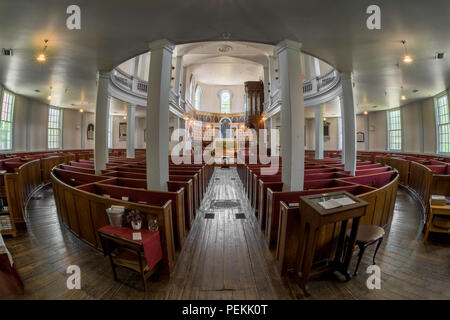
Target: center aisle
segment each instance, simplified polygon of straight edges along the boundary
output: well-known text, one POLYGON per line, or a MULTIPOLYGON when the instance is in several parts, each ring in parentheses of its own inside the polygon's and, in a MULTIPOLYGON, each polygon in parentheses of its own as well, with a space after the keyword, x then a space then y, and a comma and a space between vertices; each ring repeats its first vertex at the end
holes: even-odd
POLYGON ((235 168, 226 169, 216 168, 207 192, 203 200, 194 224, 179 258, 169 286, 167 299, 288 299, 292 298, 277 272, 274 259, 267 247, 257 227, 255 218, 235 168))

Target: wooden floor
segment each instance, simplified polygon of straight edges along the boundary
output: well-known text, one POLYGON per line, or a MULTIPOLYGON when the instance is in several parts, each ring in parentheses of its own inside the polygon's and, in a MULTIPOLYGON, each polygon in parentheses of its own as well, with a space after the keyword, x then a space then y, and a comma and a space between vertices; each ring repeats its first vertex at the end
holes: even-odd
MULTIPOLYGON (((40 191, 31 202, 28 211, 28 231, 22 230, 17 237, 5 239, 24 282, 26 292, 24 296, 7 297, 15 299, 304 299, 297 285, 288 278, 280 278, 275 268, 273 255, 267 248, 249 206, 235 169, 216 169, 212 182, 190 234, 180 255, 174 272, 170 278, 153 275, 148 282, 150 290, 147 294, 143 292, 139 277, 125 270, 118 270, 119 279, 124 282, 115 282, 112 277, 109 261, 99 252, 82 242, 61 225, 58 220, 51 187, 40 191), (68 290, 66 286, 67 277, 66 270, 69 265, 78 265, 81 269, 81 290, 68 290), (244 219, 236 219, 238 213, 244 213, 244 219), (211 219, 204 219, 207 214, 211 219)), ((367 250, 360 267, 359 275, 348 282, 341 282, 333 275, 310 282, 311 299, 450 299, 450 242, 448 237, 434 237, 425 246, 421 231, 419 209, 414 200, 404 191, 399 189, 392 226, 381 247, 377 257, 377 262, 381 269, 381 290, 369 290, 366 286, 367 276, 364 271, 371 262, 372 248, 367 250)))

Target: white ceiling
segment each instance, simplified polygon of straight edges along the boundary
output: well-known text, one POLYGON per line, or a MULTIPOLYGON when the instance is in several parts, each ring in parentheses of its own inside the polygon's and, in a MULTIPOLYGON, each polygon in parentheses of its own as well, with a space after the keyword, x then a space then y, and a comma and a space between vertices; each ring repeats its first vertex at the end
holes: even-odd
MULTIPOLYGON (((354 71, 356 86, 355 98, 360 111, 378 105, 377 110, 396 107, 421 98, 432 96, 450 87, 450 44, 448 33, 450 26, 450 0, 381 0, 375 1, 382 9, 382 30, 368 30, 365 25, 367 17, 366 10, 373 0, 323 0, 319 1, 305 0, 248 0, 244 1, 180 0, 153 1, 135 0, 77 0, 82 12, 82 30, 69 30, 65 27, 67 7, 74 1, 64 0, 1 0, 0 5, 0 48, 13 48, 14 57, 0 56, 0 82, 14 92, 45 101, 50 86, 52 86, 52 104, 65 107, 93 109, 96 97, 96 70, 108 70, 134 56, 148 51, 148 43, 165 37, 177 44, 210 41, 224 41, 223 33, 228 33, 230 41, 246 41, 273 45, 286 38, 302 42, 304 52, 317 56, 342 71, 354 71), (49 39, 48 60, 45 64, 36 63, 35 57, 42 49, 44 39, 49 39), (401 61, 404 50, 401 44, 402 39, 407 40, 408 50, 415 60, 412 65, 405 65, 401 61), (446 58, 439 61, 433 59, 437 51, 446 52, 446 58), (408 97, 406 101, 399 100, 402 93, 408 97)), ((244 59, 244 52, 235 58, 244 59)), ((195 46, 190 53, 196 54, 195 46)))
POLYGON ((183 65, 191 66, 191 70, 198 81, 213 85, 242 85, 247 81, 257 81, 263 79, 263 66, 267 66, 268 61, 267 56, 273 53, 273 46, 269 45, 253 43, 219 41, 217 42, 206 42, 186 44, 177 46, 176 55, 183 55, 183 65))

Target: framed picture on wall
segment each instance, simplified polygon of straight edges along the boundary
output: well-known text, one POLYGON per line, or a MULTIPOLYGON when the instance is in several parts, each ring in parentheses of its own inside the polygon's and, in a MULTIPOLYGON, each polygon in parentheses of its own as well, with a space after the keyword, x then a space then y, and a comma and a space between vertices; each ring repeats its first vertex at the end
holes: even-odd
POLYGON ((89 140, 93 140, 94 138, 94 124, 90 123, 89 125, 88 123, 87 130, 87 139, 89 140))
POLYGON ((365 136, 363 132, 357 132, 357 142, 364 142, 365 140, 365 136))
POLYGON ((119 141, 126 141, 127 135, 127 123, 123 122, 122 122, 120 123, 119 124, 119 141))

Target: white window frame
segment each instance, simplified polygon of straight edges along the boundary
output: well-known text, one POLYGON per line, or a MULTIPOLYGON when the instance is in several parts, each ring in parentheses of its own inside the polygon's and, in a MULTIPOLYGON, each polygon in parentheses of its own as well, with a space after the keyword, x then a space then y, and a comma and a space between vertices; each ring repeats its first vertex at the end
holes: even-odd
POLYGON ((387 150, 389 151, 393 151, 397 152, 403 150, 403 140, 402 119, 402 115, 401 108, 396 108, 398 109, 388 110, 387 113, 387 150), (400 139, 400 146, 397 150, 397 148, 391 148, 391 132, 393 132, 396 131, 400 133, 399 137, 400 139), (392 126, 391 121, 391 113, 395 113, 393 112, 398 112, 399 114, 399 124, 400 128, 398 129, 392 129, 391 126, 392 126))
MULTIPOLYGON (((444 92, 434 97, 435 116, 436 126, 436 154, 443 154, 447 155, 450 154, 450 112, 448 100, 448 94, 446 90, 444 92), (441 123, 440 119, 439 108, 438 104, 440 99, 444 98, 445 97, 447 101, 446 104, 446 115, 447 117, 446 122, 441 123), (448 140, 447 143, 449 147, 446 152, 441 148, 442 136, 447 135, 446 139, 448 140), (447 131, 447 133, 441 133, 441 129, 447 131)), ((445 116, 445 114, 442 115, 445 116)))
POLYGON ((229 90, 221 90, 219 93, 219 101, 220 113, 226 114, 230 114, 231 113, 232 105, 232 92, 229 90), (223 112, 222 107, 222 95, 226 93, 228 93, 230 102, 229 103, 229 112, 223 112))
POLYGON ((1 108, 0 127, 3 127, 3 124, 6 123, 10 124, 9 132, 9 136, 10 138, 8 142, 8 138, 1 143, 5 142, 7 144, 5 148, 0 147, 0 151, 12 151, 13 149, 13 136, 14 118, 15 96, 12 92, 11 92, 4 89, 2 90, 1 101, 1 108), (6 107, 5 96, 8 95, 11 99, 8 103, 8 104, 10 108, 9 112, 7 112, 6 119, 3 119, 3 108, 6 107))
POLYGON ((61 108, 53 107, 49 107, 48 111, 47 124, 47 149, 50 150, 58 150, 62 149, 63 141, 62 142, 63 132, 62 124, 63 122, 63 111, 61 108), (51 145, 54 141, 50 142, 50 130, 58 130, 59 132, 58 136, 54 136, 59 138, 59 145, 55 147, 51 146, 51 145), (50 121, 52 110, 58 111, 58 117, 57 122, 50 121), (50 126, 54 123, 58 124, 56 125, 58 126, 50 126))

